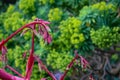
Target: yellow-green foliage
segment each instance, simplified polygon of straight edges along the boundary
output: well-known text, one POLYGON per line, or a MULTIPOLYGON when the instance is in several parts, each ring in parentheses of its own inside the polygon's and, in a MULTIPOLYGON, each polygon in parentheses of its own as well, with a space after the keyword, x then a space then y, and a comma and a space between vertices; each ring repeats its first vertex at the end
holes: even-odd
POLYGON ((58 8, 53 8, 52 10, 51 8, 48 14, 49 21, 57 21, 61 20, 61 16, 62 18, 63 12, 58 8))
POLYGON ((43 5, 44 3, 44 5, 48 3, 52 4, 56 1, 54 0, 39 0, 43 5))
MULTIPOLYGON (((25 76, 25 73, 27 61, 29 53, 27 53, 26 58, 26 59, 22 57, 22 56, 24 52, 24 51, 28 51, 28 49, 30 45, 27 44, 24 46, 24 48, 19 47, 21 46, 17 46, 13 49, 8 49, 7 57, 9 60, 8 64, 11 65, 21 73, 23 73, 21 74, 25 76)), ((38 66, 38 65, 36 62, 35 64, 32 71, 34 72, 32 72, 33 74, 31 76, 31 80, 39 80, 39 79, 44 77, 46 73, 43 71, 40 72, 38 66)), ((1 63, 0 61, 0 65, 1 67, 1 63)))
POLYGON ((54 51, 56 50, 51 50, 47 57, 47 65, 51 66, 53 69, 57 70, 57 69, 61 71, 62 73, 66 68, 68 64, 69 64, 73 57, 68 53, 70 52, 61 52, 61 53, 54 51))
MULTIPOLYGON (((0 16, 0 26, 1 24, 4 25, 3 24, 5 20, 6 19, 11 16, 14 11, 15 8, 14 5, 9 5, 5 13, 2 13, 0 16)), ((2 27, 3 27, 3 26, 2 26, 2 27)))
POLYGON ((2 61, 0 61, 0 67, 2 67, 2 61))
MULTIPOLYGON (((84 6, 80 11, 79 17, 81 21, 82 19, 83 23, 84 24, 88 27, 89 27, 93 26, 94 28, 95 24, 99 24, 98 23, 100 24, 100 19, 98 20, 99 22, 96 22, 98 18, 98 17, 102 17, 102 20, 105 16, 106 18, 106 15, 110 15, 110 13, 112 13, 116 11, 116 6, 114 4, 110 3, 107 4, 106 2, 99 2, 101 3, 97 3, 89 6, 84 6)), ((106 22, 102 22, 101 24, 104 23, 106 22)))
POLYGON ((0 40, 4 39, 3 38, 2 30, 0 30, 0 40))
MULTIPOLYGON (((13 49, 8 49, 8 56, 7 54, 8 58, 9 59, 15 61, 12 63, 16 64, 13 66, 18 67, 23 65, 19 65, 21 64, 25 64, 27 62, 22 61, 24 60, 22 56, 23 52, 24 54, 24 49, 23 49, 19 46, 15 46, 15 48, 13 49), (18 54, 19 54, 19 55, 18 56, 18 54), (25 63, 23 63, 23 62, 24 62, 25 63)), ((25 67, 25 65, 24 66, 25 67)), ((25 69, 25 68, 24 68, 24 69, 25 69)))
POLYGON ((75 33, 71 36, 71 42, 74 46, 74 44, 78 44, 84 41, 84 35, 82 33, 78 35, 79 34, 75 33))
POLYGON ((60 41, 64 44, 65 44, 66 48, 69 48, 73 46, 76 48, 78 48, 79 47, 81 43, 83 43, 85 39, 83 33, 81 33, 81 26, 82 22, 76 18, 75 17, 72 17, 68 18, 68 19, 61 22, 59 27, 60 29, 61 34, 59 38, 60 41))
MULTIPOLYGON (((73 56, 69 55, 76 49, 78 49, 79 53, 84 55, 89 51, 94 49, 94 47, 98 46, 98 48, 110 48, 110 46, 115 45, 119 42, 120 42, 120 27, 113 27, 115 26, 119 26, 119 17, 118 13, 116 9, 116 5, 119 3, 111 3, 111 1, 105 2, 102 1, 102 2, 98 2, 98 0, 93 0, 93 3, 89 0, 17 0, 16 4, 10 5, 8 6, 7 10, 4 9, 0 11, 1 12, 0 17, 0 40, 5 39, 5 37, 12 33, 25 24, 30 22, 34 20, 36 17, 41 19, 46 20, 48 19, 52 24, 50 25, 52 29, 53 33, 52 34, 52 42, 50 45, 46 45, 43 40, 35 37, 35 49, 36 55, 38 55, 43 59, 47 62, 47 67, 49 66, 53 68, 54 70, 58 70, 58 69, 63 72, 73 57, 73 56), (103 25, 107 25, 103 27, 102 28, 103 25), (79 11, 80 9, 80 13, 79 15, 79 11), (91 31, 91 27, 93 28, 91 31), (47 57, 47 61, 46 59, 46 55, 47 57), (36 50, 39 49, 38 51, 36 50)), ((25 75, 26 64, 26 60, 28 59, 29 52, 26 59, 22 59, 22 55, 24 52, 24 50, 29 50, 30 45, 28 44, 31 38, 31 31, 30 31, 26 33, 25 33, 24 37, 18 39, 14 38, 8 42, 7 46, 9 47, 7 48, 11 47, 11 49, 8 49, 8 55, 7 53, 8 60, 8 64, 9 64, 14 68, 16 68, 21 74, 25 75), (14 43, 13 40, 17 40, 14 43), (20 44, 20 46, 19 46, 15 44, 20 44), (20 43, 17 41, 19 39, 20 43), (24 44, 27 43, 27 45, 24 44)), ((32 75, 31 80, 37 80, 45 76, 49 76, 44 72, 39 72, 36 61, 35 63, 32 75)), ((117 59, 116 55, 112 57, 117 59)), ((2 65, 0 62, 0 66, 2 65)))
POLYGON ((19 7, 22 11, 23 10, 24 13, 29 13, 35 11, 35 0, 20 0, 19 7))
MULTIPOLYGON (((27 40, 31 38, 31 31, 30 30, 26 32, 23 36, 25 40, 27 40)), ((26 29, 25 28, 25 30, 26 30, 26 29)))
POLYGON ((42 37, 39 41, 40 47, 43 49, 47 49, 47 45, 46 45, 44 40, 43 39, 42 37))
POLYGON ((40 80, 40 79, 45 77, 46 73, 46 72, 42 70, 43 71, 40 71, 37 63, 35 63, 33 67, 31 78, 31 80, 40 80))
MULTIPOLYGON (((25 40, 27 40, 31 39, 32 36, 30 35, 32 34, 31 31, 32 30, 28 30, 23 36, 25 40)), ((35 20, 36 18, 36 16, 32 16, 31 19, 32 20, 25 20, 25 23, 29 23, 35 20)), ((27 28, 22 31, 29 29, 27 28)), ((22 24, 22 26, 23 26, 23 25, 22 24)))
POLYGON ((102 11, 109 11, 107 10, 115 11, 116 10, 116 6, 115 8, 114 4, 110 3, 108 4, 105 2, 99 2, 101 3, 97 3, 93 5, 91 5, 91 8, 96 9, 102 11))
MULTIPOLYGON (((25 24, 27 22, 22 18, 22 14, 18 12, 14 12, 14 13, 9 16, 9 17, 4 20, 4 27, 6 31, 15 31, 16 30, 25 24)), ((7 13, 6 12, 6 14, 7 14, 7 13)))
POLYGON ((14 6, 15 5, 9 5, 9 7, 8 7, 6 12, 10 14, 13 13, 14 9, 15 9, 14 6))
POLYGON ((91 35, 92 42, 100 48, 109 48, 114 45, 116 44, 120 41, 120 37, 119 30, 120 32, 120 27, 115 27, 111 29, 111 28, 107 26, 103 26, 103 27, 97 30, 92 29, 91 32, 90 37, 91 35))
POLYGON ((24 53, 23 49, 20 46, 16 46, 14 49, 8 49, 8 54, 7 54, 8 59, 10 60, 9 63, 8 63, 9 65, 14 64, 14 66, 13 67, 15 67, 21 70, 22 74, 25 74, 25 67, 27 66, 25 64, 26 62, 23 61, 24 59, 22 58, 22 55, 24 53), (22 65, 21 64, 22 64, 22 65), (24 65, 23 65, 24 64, 24 65))
MULTIPOLYGON (((3 64, 1 56, 0 57, 0 67, 3 67, 3 64)), ((0 53, 1 55, 1 51, 0 53)))

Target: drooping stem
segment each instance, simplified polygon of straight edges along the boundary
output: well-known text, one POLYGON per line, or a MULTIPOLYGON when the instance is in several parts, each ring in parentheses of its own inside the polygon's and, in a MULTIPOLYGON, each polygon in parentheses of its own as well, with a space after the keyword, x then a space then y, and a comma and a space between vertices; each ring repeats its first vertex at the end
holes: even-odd
POLYGON ((5 44, 6 43, 13 37, 21 31, 26 28, 30 26, 31 25, 36 24, 40 24, 42 23, 38 21, 34 21, 32 22, 27 24, 23 26, 13 33, 5 39, 3 43, 0 44, 0 46, 5 44))
POLYGON ((57 80, 53 74, 47 69, 45 65, 43 65, 43 69, 50 75, 53 80, 57 80))
POLYGON ((60 80, 64 80, 65 77, 70 69, 73 65, 73 64, 78 57, 79 57, 77 53, 76 55, 72 60, 70 63, 70 65, 69 63, 64 73, 61 77, 60 80))
MULTIPOLYGON (((30 55, 28 59, 27 65, 26 68, 26 74, 25 79, 30 80, 31 72, 32 74, 32 70, 34 63, 34 59, 35 61, 34 57, 35 59, 34 54, 34 39, 35 35, 33 31, 32 34, 32 45, 30 55)), ((34 25, 33 30, 35 29, 35 25, 38 24, 42 24, 42 21, 34 21, 32 22, 27 24, 23 26, 9 36, 8 36, 5 40, 1 41, 0 46, 0 50, 2 46, 6 43, 17 34, 23 30, 23 29, 27 28, 32 25, 34 25)), ((57 80, 56 79, 52 73, 50 73, 50 72, 46 67, 45 65, 43 66, 45 71, 51 76, 52 76, 53 80, 57 80)), ((17 74, 22 77, 22 75, 21 75, 16 71, 14 69, 7 65, 6 67, 8 68, 17 74)), ((12 76, 5 73, 7 77, 10 77, 12 76)), ((3 71, 0 72, 3 73, 3 71)), ((21 78, 20 80, 22 80, 21 78)), ((43 25, 43 27, 44 27, 44 26, 43 25)), ((3 76, 3 78, 4 78, 4 77, 3 76)), ((5 79, 6 79, 6 78, 5 77, 5 79)), ((9 78, 9 79, 10 79, 11 78, 9 78)), ((7 78, 7 80, 8 80, 8 79, 7 78)))
POLYGON ((23 76, 18 72, 14 69, 8 65, 6 65, 6 68, 8 68, 19 76, 23 78, 23 76))
POLYGON ((39 56, 38 58, 35 54, 35 59, 37 60, 39 65, 41 65, 38 67, 40 67, 48 73, 53 80, 57 80, 53 74, 49 71, 39 58, 39 56))

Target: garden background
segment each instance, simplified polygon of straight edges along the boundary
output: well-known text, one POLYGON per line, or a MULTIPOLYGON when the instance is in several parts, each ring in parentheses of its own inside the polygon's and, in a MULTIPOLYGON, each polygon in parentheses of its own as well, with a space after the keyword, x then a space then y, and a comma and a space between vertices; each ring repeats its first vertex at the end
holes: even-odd
MULTIPOLYGON (((8 36, 21 27, 27 23, 32 22, 35 18, 39 18, 50 22, 51 24, 49 25, 51 30, 50 33, 52 36, 52 43, 49 44, 45 43, 41 36, 37 36, 35 40, 35 54, 38 55, 49 70, 59 77, 64 71, 66 67, 74 57, 74 51, 77 50, 79 54, 83 56, 89 63, 91 68, 89 69, 92 71, 92 75, 94 80, 120 80, 120 25, 120 0, 0 0, 0 41, 7 38, 8 36)), ((24 75, 25 75, 26 61, 28 57, 29 53, 28 54, 31 44, 31 34, 32 33, 28 32, 21 37, 20 35, 16 35, 16 37, 12 38, 6 45, 8 49, 7 57, 8 59, 8 64, 24 75), (23 55, 26 51, 27 54, 25 58, 23 58, 23 55)), ((89 71, 83 70, 81 64, 77 65, 76 62, 67 75, 65 80, 79 80, 89 73, 89 71)), ((40 80, 40 78, 47 78, 47 80, 51 80, 51 79, 47 73, 43 70, 39 70, 38 68, 38 64, 35 62, 32 73, 31 80, 40 80)), ((4 65, 0 59, 0 67, 2 68, 5 64, 4 65)), ((12 74, 16 75, 8 69, 6 69, 6 71, 12 74)), ((84 79, 87 80, 89 79, 84 79)))

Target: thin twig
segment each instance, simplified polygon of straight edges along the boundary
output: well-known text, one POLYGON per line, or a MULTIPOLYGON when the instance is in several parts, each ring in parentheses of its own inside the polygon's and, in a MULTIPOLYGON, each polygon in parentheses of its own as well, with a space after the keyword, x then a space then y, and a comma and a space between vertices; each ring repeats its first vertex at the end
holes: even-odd
POLYGON ((40 63, 41 68, 45 70, 50 76, 53 80, 57 80, 53 74, 49 71, 39 58, 38 56, 34 55, 34 56, 37 61, 39 65, 40 63))
POLYGON ((85 78, 89 77, 92 73, 92 72, 93 71, 89 70, 90 72, 87 74, 83 76, 82 76, 80 80, 87 80, 85 78))
POLYGON ((79 57, 77 53, 75 57, 74 57, 70 63, 70 65, 69 63, 64 73, 61 77, 60 80, 64 80, 65 77, 70 68, 74 65, 73 64, 78 57, 79 57))
POLYGON ((23 76, 13 68, 8 65, 6 65, 6 68, 8 68, 19 76, 23 78, 23 76))

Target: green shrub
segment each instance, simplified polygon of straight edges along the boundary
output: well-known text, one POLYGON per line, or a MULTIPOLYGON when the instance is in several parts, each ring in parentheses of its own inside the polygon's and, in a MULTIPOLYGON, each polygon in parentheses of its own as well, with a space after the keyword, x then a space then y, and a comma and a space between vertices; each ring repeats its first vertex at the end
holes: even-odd
POLYGON ((113 27, 111 30, 111 28, 107 26, 103 26, 103 27, 97 30, 92 29, 91 32, 90 36, 91 34, 91 38, 94 44, 98 46, 98 47, 103 49, 107 48, 111 48, 110 47, 117 44, 118 42, 119 44, 120 38, 120 33, 119 35, 120 27, 113 27))
POLYGON ((20 0, 19 3, 19 8, 24 12, 22 13, 26 13, 25 14, 34 12, 36 10, 35 5, 35 0, 20 0))
POLYGON ((59 27, 60 31, 61 35, 60 33, 59 39, 65 46, 66 49, 70 49, 71 47, 78 48, 80 47, 78 46, 82 46, 81 45, 85 40, 84 35, 85 34, 81 33, 81 26, 82 22, 76 18, 74 17, 70 17, 72 18, 69 18, 61 22, 59 27))
POLYGON ((61 20, 61 19, 63 12, 58 8, 53 8, 55 9, 50 9, 49 13, 48 14, 49 21, 57 21, 61 20))
POLYGON ((58 70, 62 72, 64 72, 64 70, 65 70, 67 66, 70 62, 72 60, 73 56, 69 55, 71 53, 67 52, 61 52, 61 53, 54 51, 56 50, 51 50, 47 57, 47 65, 52 67, 54 70, 58 70))

